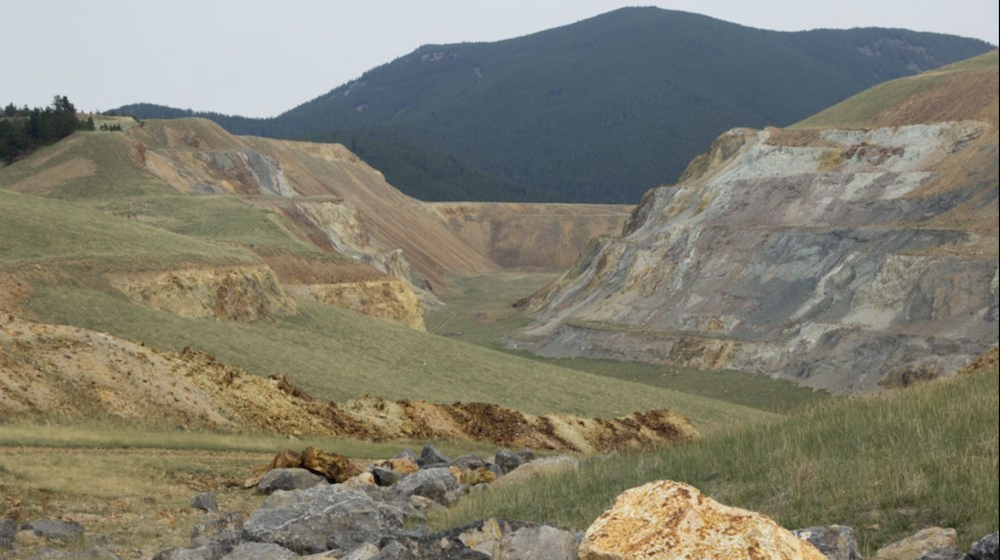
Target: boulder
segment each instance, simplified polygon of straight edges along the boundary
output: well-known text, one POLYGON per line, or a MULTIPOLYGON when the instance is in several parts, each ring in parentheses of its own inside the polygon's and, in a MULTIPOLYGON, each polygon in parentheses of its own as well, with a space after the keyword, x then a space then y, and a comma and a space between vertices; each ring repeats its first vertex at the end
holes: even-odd
POLYGON ((951 529, 931 528, 920 532, 913 536, 888 546, 877 552, 874 560, 919 560, 927 554, 957 548, 957 532, 951 529))
POLYGON ((356 476, 344 482, 343 486, 347 488, 356 489, 365 489, 375 487, 377 486, 375 477, 370 473, 366 472, 356 476))
POLYGON ((500 484, 519 484, 540 476, 552 476, 580 468, 580 461, 574 458, 566 456, 556 456, 537 460, 524 464, 496 481, 500 484))
POLYGON ((518 452, 514 452, 506 449, 503 449, 496 454, 494 461, 504 475, 508 474, 525 464, 535 460, 535 454, 529 450, 523 450, 518 452))
POLYGON ((994 534, 985 538, 974 546, 969 555, 972 560, 1000 560, 1000 552, 998 552, 998 534, 994 534))
POLYGON ((416 462, 418 466, 422 469, 446 467, 450 466, 451 460, 445 455, 433 446, 427 445, 429 446, 425 446, 420 457, 416 462))
POLYGON ((962 552, 957 548, 952 547, 952 548, 943 549, 938 551, 928 553, 921 556, 919 560, 968 560, 969 556, 962 552))
POLYGON ((193 549, 174 549, 162 552, 153 559, 155 560, 221 560, 225 554, 215 542, 208 545, 193 549))
POLYGON ((26 525, 21 529, 31 532, 36 536, 51 541, 66 543, 77 540, 82 538, 84 534, 84 528, 78 523, 47 520, 41 520, 26 525))
POLYGON ((205 492, 192 499, 191 508, 193 509, 211 513, 219 510, 218 500, 215 494, 209 492, 205 492))
POLYGON ((828 527, 818 527, 794 531, 795 536, 810 543, 816 548, 829 560, 864 560, 858 549, 858 544, 855 532, 851 527, 830 526, 828 527))
POLYGON ((506 560, 577 560, 579 550, 579 542, 575 534, 560 530, 547 526, 520 529, 506 536, 501 540, 501 554, 497 557, 506 560))
POLYGON ((283 450, 276 455, 271 464, 270 469, 295 469, 302 468, 302 458, 299 453, 289 450, 283 450))
POLYGON ((625 492, 618 498, 613 508, 600 517, 588 531, 581 546, 579 560, 634 560, 660 558, 681 558, 727 560, 827 560, 817 549, 762 515, 722 505, 706 497, 693 487, 673 482, 657 482, 625 492))
POLYGON ((402 528, 403 514, 399 509, 374 500, 364 492, 344 488, 337 485, 325 485, 298 492, 277 492, 268 499, 260 510, 256 511, 244 525, 243 534, 246 541, 277 544, 301 555, 319 553, 334 549, 348 554, 368 543, 376 542, 383 537, 394 534, 402 528))
POLYGON ((375 467, 371 471, 377 485, 381 487, 391 487, 400 481, 404 477, 399 473, 389 468, 375 467))
POLYGON ((497 479, 496 475, 490 470, 484 467, 470 471, 466 475, 466 482, 471 486, 477 486, 485 484, 490 484, 496 481, 497 479))
POLYGON ((452 494, 459 489, 459 482, 448 468, 433 468, 422 470, 403 479, 389 490, 392 501, 407 501, 413 496, 423 497, 445 506, 450 506, 454 504, 457 498, 452 494))
POLYGON ((407 458, 398 458, 389 461, 388 466, 390 469, 404 477, 414 473, 421 469, 413 459, 407 458))
POLYGON ((453 461, 450 466, 459 468, 464 470, 469 471, 485 468, 487 466, 486 462, 474 455, 467 455, 453 461))
POLYGON ((298 555, 285 548, 278 545, 267 543, 246 543, 237 547, 229 554, 222 559, 225 560, 290 560, 297 559, 298 555))
POLYGON ((325 479, 321 476, 304 469, 298 468, 293 469, 279 469, 268 472, 257 486, 258 493, 268 495, 280 490, 285 491, 305 490, 326 483, 325 479))
POLYGON ((15 522, 11 520, 2 520, 0 523, 0 550, 9 550, 13 548, 15 539, 17 532, 17 526, 15 522))
POLYGON ((223 553, 227 554, 242 542, 242 534, 244 522, 243 513, 233 512, 214 520, 194 526, 191 531, 190 542, 190 548, 198 548, 207 546, 214 542, 218 544, 223 553))
POLYGON ((347 457, 335 454, 327 453, 314 447, 309 447, 302 453, 302 465, 305 469, 322 476, 332 483, 342 483, 362 473, 347 457))

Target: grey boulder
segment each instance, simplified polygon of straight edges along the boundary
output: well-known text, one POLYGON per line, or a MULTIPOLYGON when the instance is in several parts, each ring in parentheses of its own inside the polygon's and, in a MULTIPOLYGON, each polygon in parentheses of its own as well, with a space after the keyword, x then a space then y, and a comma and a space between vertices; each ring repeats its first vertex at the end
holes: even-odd
POLYGON ((576 560, 578 556, 580 543, 576 535, 547 526, 520 529, 504 537, 501 543, 501 557, 505 560, 576 560))
POLYGON ((998 552, 998 534, 994 534, 985 538, 975 546, 973 548, 969 555, 972 560, 1000 560, 1000 552, 998 552))
POLYGON ((793 531, 795 536, 810 543, 830 560, 864 560, 858 549, 857 537, 854 530, 849 527, 835 526, 818 527, 793 531))
POLYGON ((236 548, 221 560, 292 560, 298 558, 298 555, 281 546, 269 543, 244 543, 236 548))
POLYGON ((407 502, 414 496, 425 498, 442 505, 449 506, 453 505, 458 499, 456 494, 460 487, 459 482, 448 468, 432 468, 419 471, 403 479, 393 486, 389 491, 392 501, 407 502))
POLYGON ((7 550, 12 549, 15 541, 17 530, 17 526, 15 522, 11 520, 0 521, 0 550, 7 550))
POLYGON ((215 494, 209 492, 205 492, 192 499, 191 508, 211 513, 219 510, 218 500, 215 494))
POLYGON ((274 469, 267 473, 258 485, 258 493, 267 495, 272 494, 277 491, 288 491, 305 490, 322 484, 326 484, 326 479, 307 470, 303 469, 274 469))
POLYGON ((82 538, 84 533, 84 529, 79 523, 45 520, 41 520, 28 524, 23 527, 24 530, 33 532, 35 536, 44 538, 50 541, 56 541, 65 543, 82 538))
POLYGON ((245 541, 277 544, 301 555, 314 554, 334 550, 346 553, 399 531, 403 523, 403 515, 399 509, 376 501, 365 493, 332 485, 322 485, 299 492, 277 492, 244 524, 243 533, 245 541))
POLYGON ((433 446, 428 445, 424 448, 420 457, 416 462, 421 469, 429 468, 449 467, 452 461, 445 455, 433 446))

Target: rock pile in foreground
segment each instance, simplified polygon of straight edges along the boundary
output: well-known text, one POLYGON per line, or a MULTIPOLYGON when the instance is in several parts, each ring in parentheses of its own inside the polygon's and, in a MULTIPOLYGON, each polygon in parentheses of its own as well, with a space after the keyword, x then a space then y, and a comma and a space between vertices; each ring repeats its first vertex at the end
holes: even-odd
MULTIPOLYGON (((489 486, 490 482, 473 482, 472 473, 479 471, 493 473, 493 480, 517 479, 518 472, 542 473, 564 471, 575 460, 564 458, 535 460, 529 453, 503 451, 487 462, 471 456, 452 461, 430 446, 418 457, 407 452, 337 484, 304 468, 272 469, 257 488, 270 497, 248 517, 238 513, 215 514, 192 530, 189 547, 161 551, 152 560, 423 560, 863 560, 853 530, 847 527, 820 527, 789 532, 765 516, 716 503, 688 485, 660 481, 624 493, 584 535, 545 525, 491 519, 435 535, 418 525, 431 513, 456 504, 463 496, 489 486)), ((19 527, 12 522, 0 522, 0 555, 31 545, 35 555, 17 558, 72 560, 122 560, 106 547, 85 547, 84 528, 74 523, 40 521, 19 527)), ((959 551, 955 530, 929 529, 879 551, 874 560, 999 560, 997 534, 987 537, 967 553, 959 551)), ((213 505, 212 497, 202 493, 192 503, 193 508, 213 505)), ((274 461, 307 455, 281 453, 274 461)))

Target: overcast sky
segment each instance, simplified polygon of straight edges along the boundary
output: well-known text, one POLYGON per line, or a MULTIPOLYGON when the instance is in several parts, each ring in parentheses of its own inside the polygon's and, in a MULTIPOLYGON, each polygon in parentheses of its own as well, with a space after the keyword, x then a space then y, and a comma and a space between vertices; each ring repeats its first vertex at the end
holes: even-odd
POLYGON ((607 0, 360 0, 349 2, 337 0, 0 0, 0 37, 8 53, 0 67, 0 104, 47 105, 55 94, 67 95, 81 110, 106 110, 136 101, 250 116, 273 116, 320 95, 381 64, 407 54, 423 44, 506 39, 572 23, 625 6, 650 5, 699 13, 754 27, 781 30, 880 26, 949 33, 998 43, 998 0, 839 0, 833 3, 803 0, 678 0, 666 2, 607 0))

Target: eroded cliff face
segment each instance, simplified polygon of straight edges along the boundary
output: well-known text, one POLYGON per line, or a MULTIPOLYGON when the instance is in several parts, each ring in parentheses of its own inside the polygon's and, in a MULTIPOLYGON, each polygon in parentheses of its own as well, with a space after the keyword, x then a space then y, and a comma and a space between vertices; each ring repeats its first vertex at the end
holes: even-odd
POLYGON ((389 278, 380 280, 323 285, 295 286, 290 288, 293 293, 325 304, 358 312, 372 317, 389 321, 415 330, 426 331, 423 313, 424 309, 420 299, 407 283, 396 278, 389 278))
POLYGON ((251 321, 266 316, 285 316, 297 313, 298 308, 294 300, 284 290, 273 271, 265 266, 220 269, 182 270, 130 278, 113 278, 111 282, 136 303, 187 318, 251 321))
POLYGON ((510 342, 546 356, 585 356, 649 361, 710 368, 728 368, 779 375, 812 387, 842 391, 871 389, 888 375, 911 367, 953 374, 997 341, 997 231, 994 225, 997 216, 996 129, 991 124, 971 121, 870 130, 732 131, 718 140, 710 153, 696 160, 680 185, 653 191, 633 214, 623 239, 602 241, 590 258, 536 301, 538 321, 510 342))

